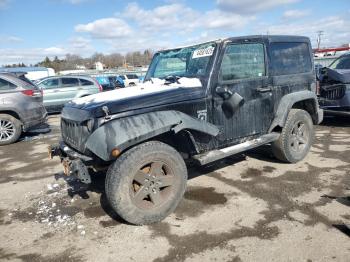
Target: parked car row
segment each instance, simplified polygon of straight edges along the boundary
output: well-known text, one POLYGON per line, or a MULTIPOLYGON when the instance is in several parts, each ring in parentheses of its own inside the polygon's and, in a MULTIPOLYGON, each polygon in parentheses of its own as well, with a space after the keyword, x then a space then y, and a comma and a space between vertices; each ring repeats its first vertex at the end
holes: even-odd
POLYGON ((33 81, 28 80, 25 76, 25 72, 4 72, 0 74, 0 145, 10 144, 17 141, 21 134, 45 122, 47 113, 60 112, 66 103, 74 99, 83 97, 128 86, 136 86, 139 82, 139 77, 135 74, 131 74, 99 77, 81 76, 53 76, 33 81))

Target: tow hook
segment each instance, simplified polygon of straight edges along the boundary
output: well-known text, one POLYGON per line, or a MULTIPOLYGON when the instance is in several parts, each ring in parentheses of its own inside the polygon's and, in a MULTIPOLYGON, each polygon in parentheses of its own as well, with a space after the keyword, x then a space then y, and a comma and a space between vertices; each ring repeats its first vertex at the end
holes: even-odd
POLYGON ((49 159, 51 159, 52 161, 53 157, 58 156, 60 156, 60 149, 58 145, 52 145, 48 146, 48 155, 49 159))
POLYGON ((79 179, 79 180, 85 184, 90 184, 91 182, 91 178, 87 167, 80 159, 76 159, 72 160, 68 158, 64 158, 63 157, 62 162, 64 169, 64 174, 67 176, 74 176, 79 179))

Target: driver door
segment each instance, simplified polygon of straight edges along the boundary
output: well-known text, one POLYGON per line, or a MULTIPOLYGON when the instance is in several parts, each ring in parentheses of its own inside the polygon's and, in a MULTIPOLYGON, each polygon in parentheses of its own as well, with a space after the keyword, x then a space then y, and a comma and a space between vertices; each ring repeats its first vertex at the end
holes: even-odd
POLYGON ((239 143, 245 138, 255 136, 266 133, 272 121, 273 115, 272 90, 267 72, 267 60, 265 44, 262 42, 227 42, 220 60, 218 83, 214 89, 213 100, 213 116, 214 124, 220 127, 222 131, 218 138, 220 146, 226 146, 239 143), (218 91, 225 89, 226 95, 218 91))

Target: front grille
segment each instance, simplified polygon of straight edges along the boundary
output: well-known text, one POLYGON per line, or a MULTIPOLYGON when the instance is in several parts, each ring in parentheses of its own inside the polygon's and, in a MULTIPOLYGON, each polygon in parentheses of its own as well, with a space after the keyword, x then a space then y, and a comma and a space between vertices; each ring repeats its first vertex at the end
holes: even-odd
POLYGON ((89 135, 89 133, 86 126, 82 123, 62 118, 61 122, 62 138, 65 143, 70 146, 82 153, 85 153, 85 144, 87 139, 89 135))
POLYGON ((326 86, 322 87, 320 96, 328 100, 338 100, 344 97, 345 95, 346 89, 346 85, 340 84, 336 84, 338 85, 334 85, 326 86))

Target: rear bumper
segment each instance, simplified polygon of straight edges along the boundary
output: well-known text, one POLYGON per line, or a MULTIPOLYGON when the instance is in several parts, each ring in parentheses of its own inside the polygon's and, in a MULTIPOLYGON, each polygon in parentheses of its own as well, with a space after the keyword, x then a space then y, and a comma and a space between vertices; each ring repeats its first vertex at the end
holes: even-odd
POLYGON ((34 110, 31 112, 27 113, 28 117, 22 119, 23 125, 23 131, 28 131, 42 124, 46 123, 47 119, 47 114, 48 116, 46 109, 43 107, 40 108, 35 110, 34 110))

